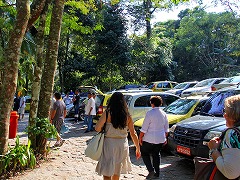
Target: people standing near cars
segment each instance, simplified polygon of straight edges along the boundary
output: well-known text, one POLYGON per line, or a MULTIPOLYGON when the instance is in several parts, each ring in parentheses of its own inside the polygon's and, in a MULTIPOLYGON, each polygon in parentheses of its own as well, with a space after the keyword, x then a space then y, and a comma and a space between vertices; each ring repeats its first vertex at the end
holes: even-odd
POLYGON ((99 175, 103 175, 104 180, 110 179, 117 180, 120 178, 120 173, 127 173, 131 171, 131 163, 129 155, 128 138, 127 139, 128 133, 128 129, 132 139, 137 150, 135 151, 137 159, 141 156, 138 138, 134 128, 133 121, 128 111, 127 105, 123 95, 121 92, 115 92, 111 97, 106 109, 100 118, 98 122, 95 127, 95 130, 99 132, 105 127, 105 135, 102 154, 97 164, 96 171, 99 175))
POLYGON ((234 95, 236 96, 231 96, 227 98, 226 98, 224 106, 225 110, 224 115, 224 117, 226 121, 226 125, 229 129, 226 130, 223 135, 224 135, 223 138, 216 137, 210 140, 208 144, 208 146, 210 150, 210 154, 216 165, 218 170, 227 178, 230 179, 236 179, 240 177, 240 165, 239 167, 240 161, 240 95, 234 95))
POLYGON ((153 96, 150 98, 150 102, 152 109, 147 112, 141 129, 140 128, 140 133, 139 137, 140 147, 142 158, 147 169, 149 173, 146 177, 146 179, 157 179, 159 178, 160 170, 160 151, 162 147, 167 141, 166 137, 169 131, 169 125, 168 120, 166 114, 160 107, 162 104, 162 100, 160 96, 153 96), (152 161, 151 159, 152 156, 152 161))
POLYGON ((54 146, 56 147, 61 146, 64 142, 65 141, 61 138, 60 133, 62 125, 63 125, 64 119, 66 116, 66 107, 65 103, 61 100, 61 94, 58 92, 54 93, 54 95, 56 100, 53 105, 53 107, 51 113, 51 122, 55 127, 57 131, 57 141, 54 146))
POLYGON ((74 109, 74 113, 75 123, 79 122, 78 121, 79 111, 79 106, 80 98, 79 91, 77 88, 75 91, 75 94, 72 101, 73 101, 74 109))
POLYGON ((21 93, 20 104, 18 111, 19 115, 19 120, 21 121, 24 117, 26 104, 26 100, 24 95, 22 94, 24 93, 21 93))
POLYGON ((96 93, 92 90, 91 92, 91 89, 88 93, 88 101, 86 106, 85 107, 85 117, 87 120, 87 131, 86 129, 85 133, 95 130, 93 128, 93 116, 97 115, 96 114, 96 110, 95 99, 93 98, 95 94, 96 93))
POLYGON ((69 93, 67 93, 65 97, 64 96, 63 100, 66 106, 72 103, 72 99, 73 98, 69 97, 69 93))

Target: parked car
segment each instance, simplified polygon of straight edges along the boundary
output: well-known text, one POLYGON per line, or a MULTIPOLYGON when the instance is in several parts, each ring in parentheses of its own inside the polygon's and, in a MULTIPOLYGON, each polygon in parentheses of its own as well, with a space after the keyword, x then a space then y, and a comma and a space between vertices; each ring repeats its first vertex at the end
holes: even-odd
POLYGON ((159 96, 161 97, 163 101, 163 105, 162 108, 163 108, 170 104, 177 99, 180 97, 169 93, 161 92, 140 92, 138 93, 124 93, 124 96, 126 100, 130 114, 131 114, 133 121, 135 121, 141 118, 145 117, 146 113, 149 109, 151 109, 150 101, 150 97, 153 96, 159 96))
POLYGON ((91 90, 95 91, 96 94, 99 95, 97 94, 103 95, 104 93, 99 90, 96 86, 79 86, 78 89, 81 97, 87 97, 88 91, 91 90))
POLYGON ((190 82, 184 82, 177 84, 174 88, 167 91, 166 92, 181 96, 182 91, 184 90, 192 87, 198 83, 198 81, 194 81, 190 82))
POLYGON ((169 81, 157 81, 155 82, 151 82, 146 85, 146 88, 152 89, 154 92, 157 91, 165 91, 169 90, 173 88, 178 84, 177 82, 169 81))
MULTIPOLYGON (((169 123, 170 128, 172 125, 185 119, 195 115, 200 112, 201 109, 204 105, 209 97, 205 96, 204 97, 200 96, 190 96, 192 97, 182 98, 178 99, 163 109, 167 114, 167 116, 169 123)), ((144 120, 144 118, 142 118, 134 122, 134 126, 136 131, 140 131, 141 128, 144 120)))
POLYGON ((133 88, 122 90, 124 89, 116 90, 112 91, 107 94, 113 94, 115 92, 128 93, 132 93, 147 92, 154 92, 152 90, 147 88, 141 88, 143 87, 139 88, 133 88))
POLYGON ((228 78, 218 84, 214 84, 213 87, 217 90, 227 87, 239 84, 240 82, 240 76, 235 76, 228 78))
POLYGON ((206 79, 199 82, 191 88, 185 89, 187 90, 182 91, 181 96, 182 97, 184 97, 194 95, 205 95, 209 93, 210 93, 216 89, 212 87, 214 86, 212 85, 218 84, 227 78, 209 78, 211 79, 206 79))
POLYGON ((143 85, 137 84, 129 84, 122 86, 116 89, 117 90, 127 90, 128 89, 139 88, 143 87, 143 85))
POLYGON ((168 146, 171 152, 178 155, 185 157, 192 158, 196 156, 208 158, 209 150, 207 144, 212 137, 220 136, 223 131, 227 128, 225 119, 223 118, 224 108, 224 102, 226 98, 240 93, 240 87, 231 87, 224 90, 220 90, 213 94, 206 103, 202 109, 199 115, 194 116, 180 122, 172 126, 169 133, 168 140, 168 146))

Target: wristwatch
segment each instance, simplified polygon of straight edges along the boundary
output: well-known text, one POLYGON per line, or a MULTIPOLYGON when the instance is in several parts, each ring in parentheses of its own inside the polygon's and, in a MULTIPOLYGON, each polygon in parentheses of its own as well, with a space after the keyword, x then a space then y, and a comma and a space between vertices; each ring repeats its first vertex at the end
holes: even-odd
POLYGON ((210 155, 214 154, 212 153, 219 150, 216 148, 212 149, 210 149, 209 154, 210 155))

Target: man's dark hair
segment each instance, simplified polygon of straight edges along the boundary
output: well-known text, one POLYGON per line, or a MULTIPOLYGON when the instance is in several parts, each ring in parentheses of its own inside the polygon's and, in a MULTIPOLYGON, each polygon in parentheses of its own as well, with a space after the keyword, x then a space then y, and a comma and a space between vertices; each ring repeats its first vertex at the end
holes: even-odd
POLYGON ((155 107, 160 107, 162 105, 162 101, 163 102, 161 97, 159 96, 153 96, 150 98, 150 102, 152 105, 153 103, 155 107))
POLYGON ((61 94, 59 92, 55 92, 55 94, 54 95, 57 100, 61 99, 61 94))

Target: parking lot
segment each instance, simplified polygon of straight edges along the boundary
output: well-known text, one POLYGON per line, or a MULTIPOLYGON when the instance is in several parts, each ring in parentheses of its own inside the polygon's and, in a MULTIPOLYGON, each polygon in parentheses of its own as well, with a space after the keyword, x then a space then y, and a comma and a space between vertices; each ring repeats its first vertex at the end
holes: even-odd
MULTIPOLYGON (((18 180, 37 179, 80 179, 94 179, 99 180, 103 178, 95 173, 95 169, 97 162, 92 160, 84 155, 84 151, 86 147, 86 143, 96 132, 84 133, 85 129, 82 126, 82 121, 78 124, 73 124, 71 120, 67 119, 66 122, 70 130, 62 136, 66 140, 62 147, 57 149, 52 149, 52 150, 48 157, 48 161, 41 162, 37 168, 33 170, 29 170, 20 175, 13 178, 18 180)), ((193 162, 182 158, 176 157, 172 155, 162 152, 161 164, 161 168, 160 179, 168 180, 173 179, 192 180, 194 173, 194 167, 193 162)), ((130 149, 130 153, 132 164, 133 170, 131 174, 121 176, 121 179, 144 179, 148 172, 147 171, 142 159, 136 160, 135 155, 135 149, 131 141, 129 141, 130 149)), ((25 116, 24 120, 19 122, 18 134, 20 137, 20 142, 22 143, 26 142, 27 138, 26 134, 23 133, 28 121, 28 116, 25 116)), ((51 139, 50 142, 50 146, 54 145, 55 140, 51 139)), ((14 140, 10 140, 12 144, 14 140)))

